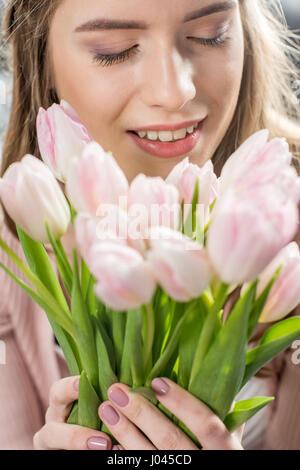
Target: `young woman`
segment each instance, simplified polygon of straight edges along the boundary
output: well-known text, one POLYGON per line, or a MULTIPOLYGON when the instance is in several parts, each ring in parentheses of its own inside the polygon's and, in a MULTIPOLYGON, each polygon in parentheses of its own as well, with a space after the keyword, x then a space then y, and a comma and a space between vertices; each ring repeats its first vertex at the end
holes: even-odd
MULTIPOLYGON (((85 0, 13 0, 8 2, 4 23, 5 40, 12 45, 13 97, 10 120, 3 147, 2 174, 12 162, 20 159, 27 153, 39 156, 35 124, 38 109, 64 99, 73 106, 93 138, 107 151, 111 151, 130 181, 140 172, 153 176, 166 177, 172 168, 188 153, 190 160, 201 166, 211 158, 218 175, 227 157, 246 139, 258 129, 269 128, 270 136, 286 137, 297 164, 300 153, 299 105, 297 99, 297 73, 292 60, 296 52, 276 3, 260 0, 174 0, 85 0), (188 148, 185 141, 186 129, 197 126, 193 146, 188 148), (176 141, 163 148, 159 141, 171 138, 176 141)), ((0 337, 7 347, 7 364, 2 367, 0 378, 1 417, 0 448, 72 449, 111 449, 111 442, 106 434, 65 423, 72 401, 77 398, 76 378, 70 376, 63 360, 55 350, 53 335, 43 312, 27 298, 1 272, 1 285, 0 337)), ((114 384, 111 388, 109 402, 101 405, 99 414, 123 449, 194 449, 195 445, 156 409, 139 395, 129 393, 125 384, 114 384)), ((300 429, 297 418, 299 412, 300 368, 291 361, 291 350, 288 350, 267 367, 262 382, 277 399, 268 416, 260 442, 254 445, 263 448, 300 448, 300 429)), ((199 439, 205 449, 241 449, 241 430, 231 436, 222 423, 204 404, 169 380, 158 379, 155 383, 162 404, 184 422, 199 439)), ((21 252, 19 243, 6 226, 3 235, 15 250, 21 252)))

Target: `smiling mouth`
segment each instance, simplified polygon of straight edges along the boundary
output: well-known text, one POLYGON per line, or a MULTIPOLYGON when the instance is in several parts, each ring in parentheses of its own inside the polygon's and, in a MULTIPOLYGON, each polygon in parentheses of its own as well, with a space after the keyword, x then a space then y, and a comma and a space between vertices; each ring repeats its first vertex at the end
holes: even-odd
POLYGON ((199 127, 200 121, 192 126, 185 128, 179 129, 175 131, 168 130, 160 131, 162 130, 157 131, 153 130, 145 131, 127 131, 134 134, 142 140, 145 140, 153 142, 168 143, 175 143, 185 139, 194 133, 197 129, 199 127))

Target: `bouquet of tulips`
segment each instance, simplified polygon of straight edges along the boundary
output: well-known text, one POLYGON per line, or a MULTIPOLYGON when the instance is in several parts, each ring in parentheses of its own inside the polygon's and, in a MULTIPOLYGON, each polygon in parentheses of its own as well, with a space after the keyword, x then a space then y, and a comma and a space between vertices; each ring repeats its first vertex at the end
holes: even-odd
POLYGON ((139 174, 130 184, 111 153, 107 153, 93 140, 75 112, 68 103, 62 101, 46 110, 40 109, 37 120, 37 133, 42 161, 30 154, 9 167, 0 181, 0 194, 3 206, 15 224, 27 263, 20 259, 0 237, 0 245, 21 272, 19 278, 5 266, 0 265, 45 311, 63 352, 72 375, 80 375, 78 400, 74 403, 68 422, 108 431, 97 415, 100 402, 107 400, 107 390, 113 383, 122 382, 154 403, 201 447, 200 443, 188 428, 159 403, 151 387, 152 379, 160 376, 169 377, 211 408, 232 432, 271 401, 274 397, 255 397, 235 403, 235 396, 256 372, 300 336, 300 316, 284 318, 300 303, 300 253, 294 240, 299 222, 300 179, 291 164, 292 155, 284 138, 269 139, 268 130, 258 131, 228 158, 218 179, 209 160, 202 168, 190 162, 188 156, 174 167, 166 179, 139 174), (251 348, 251 337, 259 322, 272 322, 257 345, 251 348), (75 242, 71 255, 67 253, 61 238, 71 229, 75 242), (228 296, 239 287, 239 297, 228 314, 223 313, 228 296))

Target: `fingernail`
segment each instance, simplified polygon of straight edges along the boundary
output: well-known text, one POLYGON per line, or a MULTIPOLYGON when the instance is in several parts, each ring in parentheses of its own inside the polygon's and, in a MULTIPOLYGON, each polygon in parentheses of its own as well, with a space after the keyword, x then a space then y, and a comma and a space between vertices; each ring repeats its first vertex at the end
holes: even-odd
POLYGON ((154 380, 153 378, 151 385, 152 385, 152 389, 159 395, 164 395, 168 392, 170 387, 169 386, 163 379, 159 378, 155 378, 154 380))
POLYGON ((121 390, 120 388, 116 387, 115 387, 110 390, 109 389, 108 395, 109 399, 116 403, 117 405, 121 407, 125 407, 129 402, 129 399, 126 393, 121 390))
POLYGON ((110 405, 106 405, 101 408, 100 409, 100 415, 104 421, 105 421, 109 424, 114 425, 118 422, 120 417, 116 410, 112 407, 110 405))
POLYGON ((74 383, 74 387, 77 392, 79 389, 79 377, 74 383))
POLYGON ((88 439, 87 444, 89 449, 94 450, 106 450, 108 447, 108 443, 107 439, 99 437, 92 437, 88 439))
POLYGON ((118 445, 114 445, 112 448, 112 450, 121 450, 121 447, 118 445))

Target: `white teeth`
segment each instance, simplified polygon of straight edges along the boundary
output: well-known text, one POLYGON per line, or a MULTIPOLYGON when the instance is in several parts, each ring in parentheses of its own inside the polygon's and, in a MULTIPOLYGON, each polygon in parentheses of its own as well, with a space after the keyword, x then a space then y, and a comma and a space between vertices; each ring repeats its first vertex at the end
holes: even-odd
POLYGON ((161 131, 158 133, 159 139, 160 141, 165 142, 172 141, 173 139, 173 133, 170 131, 161 131))
POLYGON ((140 138, 143 138, 148 134, 144 131, 139 131, 138 134, 140 138))
POLYGON ((183 139, 186 137, 187 130, 185 129, 180 129, 178 130, 174 132, 173 131, 174 140, 178 140, 183 139))
POLYGON ((158 132, 154 131, 147 131, 147 138, 150 140, 156 141, 158 138, 158 132))
POLYGON ((141 131, 137 132, 138 136, 141 138, 146 138, 153 141, 170 142, 180 140, 185 138, 187 133, 192 134, 196 128, 197 128, 199 123, 194 124, 196 125, 183 129, 180 129, 176 131, 141 131))

